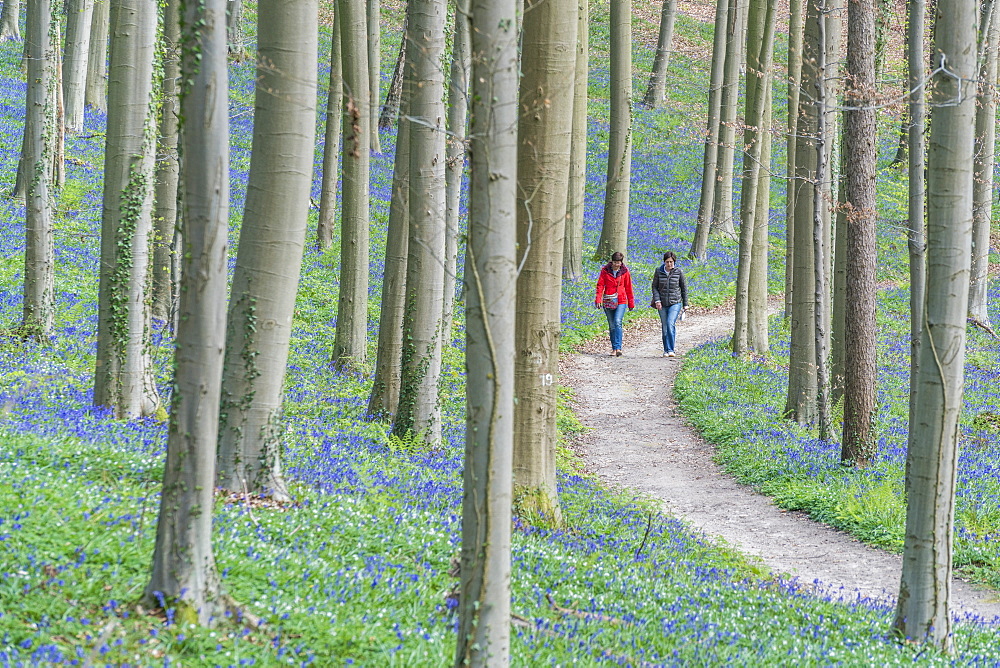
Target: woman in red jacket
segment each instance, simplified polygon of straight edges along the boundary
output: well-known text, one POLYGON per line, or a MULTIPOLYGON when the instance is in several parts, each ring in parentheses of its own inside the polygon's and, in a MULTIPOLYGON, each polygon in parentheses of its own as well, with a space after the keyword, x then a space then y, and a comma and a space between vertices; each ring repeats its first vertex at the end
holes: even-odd
POLYGON ((623 262, 623 253, 615 252, 611 257, 611 261, 601 269, 597 283, 595 301, 596 307, 604 309, 608 321, 611 344, 611 356, 622 356, 622 340, 623 336, 622 325, 625 309, 632 310, 635 306, 633 290, 630 272, 623 262))

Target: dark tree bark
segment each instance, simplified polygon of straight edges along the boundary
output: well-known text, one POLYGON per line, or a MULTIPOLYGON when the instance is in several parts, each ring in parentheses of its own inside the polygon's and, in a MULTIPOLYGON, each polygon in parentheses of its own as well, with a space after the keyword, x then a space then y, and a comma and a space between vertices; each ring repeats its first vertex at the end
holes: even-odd
POLYGON ((656 53, 643 103, 648 108, 652 109, 660 107, 665 100, 665 93, 666 73, 668 68, 672 42, 676 9, 676 0, 663 0, 656 53))
POLYGON ((407 36, 407 14, 402 27, 401 33, 403 37, 390 82, 385 101, 382 107, 377 126, 379 131, 388 130, 396 120, 400 109, 400 102, 402 94, 405 67, 407 36))

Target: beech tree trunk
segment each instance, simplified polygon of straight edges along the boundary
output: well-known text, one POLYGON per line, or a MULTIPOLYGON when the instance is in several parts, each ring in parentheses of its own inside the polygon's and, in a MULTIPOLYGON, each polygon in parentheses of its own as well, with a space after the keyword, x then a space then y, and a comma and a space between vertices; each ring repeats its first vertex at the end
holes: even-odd
POLYGON ((786 176, 786 197, 785 218, 786 224, 785 285, 784 294, 785 298, 784 317, 791 318, 792 309, 794 253, 795 245, 794 239, 795 229, 794 223, 797 197, 809 184, 796 177, 797 154, 802 64, 803 28, 803 0, 789 0, 789 27, 787 65, 787 97, 786 176))
POLYGON ((185 43, 198 45, 197 51, 186 51, 182 68, 184 81, 189 82, 184 91, 182 112, 186 122, 183 141, 184 156, 183 195, 184 244, 181 300, 174 361, 175 374, 162 490, 150 581, 145 589, 144 604, 158 608, 157 593, 182 610, 178 619, 207 625, 226 608, 212 548, 212 517, 219 402, 225 337, 225 306, 227 282, 227 236, 229 212, 228 115, 228 85, 225 25, 225 0, 207 0, 186 4, 185 43))
POLYGON ((400 397, 391 432, 398 437, 412 436, 428 443, 436 443, 442 438, 438 390, 441 360, 445 234, 445 175, 444 80, 441 65, 445 46, 444 29, 447 9, 444 0, 410 0, 407 66, 405 82, 410 117, 409 228, 403 353, 400 397))
POLYGON ((171 313, 175 310, 178 296, 173 274, 176 250, 174 244, 177 218, 178 180, 179 169, 178 136, 179 105, 177 81, 180 75, 180 0, 167 0, 163 7, 162 48, 161 60, 163 71, 160 93, 160 112, 157 142, 152 291, 152 317, 169 322, 171 313))
MULTIPOLYGON (((471 119, 471 174, 469 228, 466 268, 466 342, 467 408, 462 527, 461 582, 455 668, 509 665, 510 624, 511 532, 514 389, 516 254, 518 70, 515 0, 475 0, 472 6, 473 72, 471 119)), ((457 21, 468 21, 463 15, 457 14, 457 21)))
POLYGON ((562 263, 572 125, 573 91, 564 74, 574 69, 577 20, 577 0, 536 0, 525 8, 522 36, 522 74, 519 103, 518 146, 518 250, 522 267, 518 277, 515 346, 514 475, 515 505, 522 514, 558 524, 561 520, 555 477, 556 416, 562 263))
POLYGON ((368 30, 364 0, 339 0, 343 79, 346 98, 342 132, 343 139, 342 176, 343 184, 340 245, 340 280, 333 357, 334 367, 341 370, 359 367, 365 361, 367 344, 370 226, 369 192, 370 176, 370 126, 369 99, 368 30))
POLYGON ((708 94, 708 117, 705 143, 701 190, 696 230, 689 255, 693 260, 704 261, 706 257, 708 240, 713 220, 714 205, 716 189, 719 148, 719 137, 723 84, 727 46, 727 28, 729 21, 729 0, 717 0, 710 84, 708 94))
POLYGON ((380 140, 378 130, 381 66, 381 59, 380 0, 367 0, 367 35, 369 94, 369 103, 365 110, 369 113, 370 143, 370 150, 374 153, 381 153, 380 140))
POLYGON ((471 64, 470 27, 468 18, 470 8, 467 0, 458 0, 455 9, 455 32, 453 42, 448 97, 446 151, 446 210, 445 261, 443 297, 443 332, 446 342, 450 344, 456 288, 458 248, 459 244, 460 194, 467 150, 466 120, 469 106, 469 73, 471 64))
POLYGON ((568 207, 564 245, 563 278, 574 281, 583 277, 583 239, 585 204, 588 132, 587 128, 589 63, 589 0, 578 0, 577 43, 574 85, 573 116, 570 168, 568 180, 568 207))
POLYGON ((21 40, 19 20, 20 14, 20 0, 4 0, 2 8, 0 11, 0 40, 21 40))
POLYGON ((246 57, 246 53, 245 40, 243 28, 244 14, 243 0, 229 0, 227 5, 228 9, 227 14, 227 37, 229 54, 237 61, 241 60, 246 57))
POLYGON ((94 0, 71 0, 66 4, 67 23, 65 52, 63 62, 63 81, 62 79, 65 125, 68 132, 74 133, 82 129, 84 118, 85 92, 88 56, 94 0))
POLYGON ((280 465, 281 413, 284 383, 294 309, 306 231, 315 138, 317 43, 317 0, 260 0, 258 7, 258 53, 252 152, 245 208, 229 303, 217 463, 217 485, 224 489, 289 499, 280 465))
POLYGON ((389 129, 396 120, 400 110, 400 101, 402 94, 405 65, 406 43, 408 12, 400 33, 405 36, 400 42, 400 46, 386 98, 381 110, 377 127, 380 132, 389 129))
POLYGON ((602 230, 594 259, 603 259, 618 251, 626 253, 628 236, 632 150, 632 61, 631 0, 611 0, 610 33, 611 71, 611 98, 608 164, 602 230))
POLYGON ((853 0, 848 3, 848 30, 846 106, 844 136, 845 168, 846 254, 836 262, 848 264, 844 305, 844 349, 851 354, 844 354, 844 414, 841 460, 856 466, 868 465, 875 455, 875 437, 873 426, 876 408, 876 273, 877 259, 876 236, 876 124, 875 95, 877 88, 875 67, 876 0, 853 0))
POLYGON ((105 153, 98 333, 94 399, 95 405, 111 407, 118 419, 152 415, 159 404, 149 352, 150 312, 147 297, 151 239, 154 168, 155 106, 153 87, 155 82, 153 64, 156 35, 157 8, 154 0, 112 0, 112 22, 117 26, 111 46, 107 130, 105 153))
POLYGON ((49 127, 51 106, 54 101, 55 51, 57 45, 52 43, 51 34, 53 20, 50 0, 29 0, 26 25, 27 81, 26 110, 21 161, 24 171, 24 179, 26 218, 26 236, 24 262, 23 313, 19 328, 21 335, 37 338, 47 337, 53 328, 55 300, 54 289, 54 260, 52 195, 50 187, 50 167, 53 149, 53 135, 49 127))
POLYGON ((110 9, 112 0, 94 0, 94 7, 92 11, 91 32, 88 48, 87 67, 87 74, 85 88, 85 104, 102 112, 107 110, 107 83, 106 79, 110 22, 110 9))
POLYGON ((928 240, 926 292, 924 306, 926 317, 920 348, 920 375, 913 381, 916 386, 915 407, 909 433, 906 484, 907 512, 901 580, 894 628, 901 636, 948 651, 952 645, 950 603, 953 542, 955 488, 962 403, 973 210, 973 174, 977 67, 976 60, 976 3, 971 0, 955 0, 937 9, 933 66, 936 71, 931 82, 932 110, 927 173, 928 240))
POLYGON ((908 112, 909 117, 908 148, 909 175, 908 180, 908 252, 910 283, 910 366, 909 423, 914 425, 916 418, 916 384, 912 380, 920 377, 920 343, 923 331, 923 315, 926 277, 925 228, 925 129, 926 125, 925 88, 921 85, 928 71, 925 59, 925 22, 926 4, 924 0, 909 0, 908 5, 907 53, 909 97, 908 112))
POLYGON ((660 108, 665 100, 665 86, 673 35, 676 4, 676 0, 663 0, 656 53, 643 103, 648 109, 660 108))
POLYGON ((722 86, 717 173, 718 177, 715 190, 712 230, 722 235, 735 238, 736 234, 733 218, 733 188, 736 132, 740 73, 745 63, 745 38, 748 3, 736 0, 732 0, 728 15, 729 21, 722 86))
POLYGON ((317 227, 317 246, 321 251, 331 246, 336 215, 336 206, 341 135, 343 118, 342 44, 340 22, 340 11, 335 8, 331 40, 330 72, 326 114, 324 152, 322 171, 320 206, 317 227))

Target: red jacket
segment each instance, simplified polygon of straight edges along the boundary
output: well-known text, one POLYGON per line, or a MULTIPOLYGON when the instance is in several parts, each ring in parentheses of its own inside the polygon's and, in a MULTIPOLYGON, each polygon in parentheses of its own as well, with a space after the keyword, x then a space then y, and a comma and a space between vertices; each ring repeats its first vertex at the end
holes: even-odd
POLYGON ((622 264, 617 277, 611 274, 610 263, 603 267, 599 273, 596 289, 595 305, 602 306, 604 294, 618 294, 618 304, 627 303, 629 310, 633 309, 635 305, 632 283, 630 273, 626 266, 622 264))

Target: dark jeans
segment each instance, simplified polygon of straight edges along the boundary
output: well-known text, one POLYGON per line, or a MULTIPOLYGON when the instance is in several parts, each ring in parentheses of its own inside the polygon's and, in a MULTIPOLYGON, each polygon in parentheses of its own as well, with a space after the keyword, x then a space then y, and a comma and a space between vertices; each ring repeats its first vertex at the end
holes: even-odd
POLYGON ((679 302, 668 306, 664 305, 658 312, 661 322, 663 344, 664 352, 674 352, 676 340, 676 320, 682 308, 682 303, 679 302))
POLYGON ((613 350, 622 350, 622 345, 623 333, 622 324, 624 315, 627 305, 623 303, 614 308, 604 308, 608 322, 611 345, 613 350))

